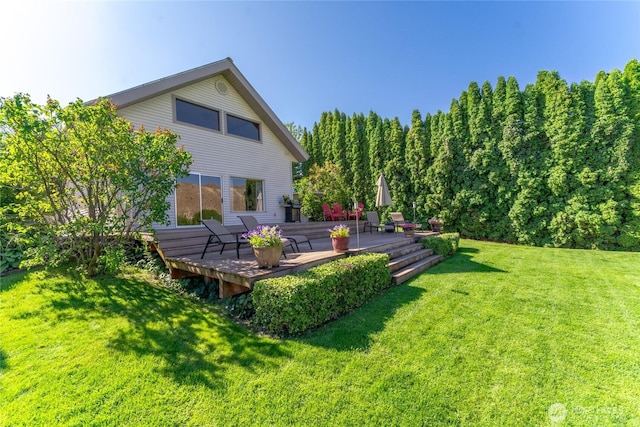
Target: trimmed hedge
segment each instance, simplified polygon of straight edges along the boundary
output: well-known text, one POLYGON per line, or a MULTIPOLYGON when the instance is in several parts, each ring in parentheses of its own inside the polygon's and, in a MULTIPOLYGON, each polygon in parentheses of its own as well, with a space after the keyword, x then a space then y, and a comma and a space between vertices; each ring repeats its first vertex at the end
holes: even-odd
POLYGON ((420 240, 424 247, 433 249, 434 253, 438 255, 449 256, 454 254, 458 250, 460 237, 458 233, 445 233, 434 236, 425 237, 420 240))
POLYGON ((389 259, 387 254, 365 254, 331 262, 294 275, 266 279, 256 282, 252 293, 255 310, 254 323, 274 334, 298 334, 332 320, 361 305, 374 295, 390 285, 391 278, 388 266, 389 259))

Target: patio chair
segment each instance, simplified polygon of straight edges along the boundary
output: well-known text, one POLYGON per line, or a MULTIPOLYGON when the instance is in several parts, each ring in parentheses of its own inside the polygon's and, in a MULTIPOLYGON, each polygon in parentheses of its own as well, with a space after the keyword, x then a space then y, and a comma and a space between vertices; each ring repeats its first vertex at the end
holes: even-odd
MULTIPOLYGON (((307 237, 303 235, 281 235, 283 242, 283 247, 290 246, 293 252, 300 252, 299 247, 299 243, 308 243, 312 250, 312 245, 307 237), (295 249, 294 251, 293 245, 295 245, 295 249)), ((260 225, 254 216, 244 215, 242 216, 238 216, 247 230, 248 231, 256 229, 260 225)))
POLYGON ((363 232, 366 232, 367 228, 369 228, 371 234, 373 229, 375 229, 378 231, 384 231, 385 227, 384 224, 381 224, 378 215, 377 211, 366 211, 366 220, 364 224, 363 232))
POLYGON ((347 218, 347 212, 345 212, 341 204, 337 203, 334 203, 332 211, 332 216, 334 220, 346 220, 347 218))
POLYGON ((239 237, 243 232, 232 233, 225 228, 220 222, 214 219, 209 220, 204 220, 200 222, 211 232, 201 256, 201 260, 203 258, 210 244, 214 246, 221 245, 220 255, 224 250, 227 245, 235 245, 237 258, 239 258, 239 249, 242 244, 248 244, 248 241, 239 237))
POLYGON ((358 208, 354 211, 349 211, 348 214, 348 219, 355 219, 360 220, 364 208, 364 204, 362 202, 358 202, 358 208))
POLYGON ((391 212, 390 215, 394 224, 394 231, 397 231, 398 227, 401 227, 401 224, 409 224, 410 222, 404 219, 403 214, 400 212, 391 212))
POLYGON ((323 203, 322 205, 323 213, 323 220, 325 221, 330 220, 328 221, 333 221, 333 214, 330 207, 327 203, 323 203))

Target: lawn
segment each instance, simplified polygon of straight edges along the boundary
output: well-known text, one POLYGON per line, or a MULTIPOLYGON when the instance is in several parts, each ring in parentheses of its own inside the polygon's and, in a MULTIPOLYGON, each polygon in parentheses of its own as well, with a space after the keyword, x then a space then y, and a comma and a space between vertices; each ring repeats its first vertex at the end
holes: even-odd
POLYGON ((640 254, 532 248, 463 240, 458 254, 403 285, 391 289, 341 319, 302 337, 282 340, 256 335, 226 319, 217 305, 193 302, 157 285, 144 271, 132 270, 119 277, 88 280, 64 271, 19 273, 2 279, 0 293, 0 426, 118 425, 182 426, 191 425, 385 425, 496 425, 634 425, 640 426, 640 254))

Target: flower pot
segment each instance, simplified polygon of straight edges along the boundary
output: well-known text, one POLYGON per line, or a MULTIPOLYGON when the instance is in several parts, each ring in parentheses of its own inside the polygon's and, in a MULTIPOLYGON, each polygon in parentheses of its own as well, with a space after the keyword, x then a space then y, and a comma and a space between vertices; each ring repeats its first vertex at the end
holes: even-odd
POLYGON ((346 237, 332 237, 332 244, 334 252, 341 253, 347 252, 349 248, 349 238, 348 236, 346 237))
POLYGON ((260 268, 270 268, 279 266, 279 262, 282 252, 282 246, 271 246, 269 247, 253 247, 253 251, 256 258, 258 264, 260 268))

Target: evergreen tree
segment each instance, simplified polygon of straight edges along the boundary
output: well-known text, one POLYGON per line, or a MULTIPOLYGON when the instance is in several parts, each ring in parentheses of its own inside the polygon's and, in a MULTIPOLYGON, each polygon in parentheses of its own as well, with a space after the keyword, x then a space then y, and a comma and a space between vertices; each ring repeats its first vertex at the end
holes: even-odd
MULTIPOLYGON (((369 176, 373 183, 374 184, 380 174, 383 170, 384 162, 384 157, 383 153, 384 149, 384 142, 383 138, 384 134, 381 118, 372 111, 371 111, 367 119, 366 128, 366 133, 369 150, 369 176)), ((375 206, 375 199, 374 186, 371 187, 371 192, 368 196, 368 206, 375 206)))
POLYGON ((408 208, 407 204, 406 195, 408 187, 407 183, 406 168, 404 161, 405 157, 405 135, 404 130, 398 118, 396 116, 389 124, 389 135, 386 146, 386 150, 388 153, 388 159, 384 167, 384 171, 392 198, 395 206, 387 208, 401 211, 408 208))
POLYGON ((347 162, 352 174, 351 188, 351 192, 357 201, 366 202, 373 184, 368 173, 369 168, 368 157, 368 147, 366 137, 366 118, 361 114, 358 115, 354 114, 348 122, 347 148, 348 146, 347 162))
MULTIPOLYGON (((414 110, 412 114, 411 127, 406 136, 405 153, 405 157, 404 162, 408 179, 408 186, 406 199, 412 203, 417 202, 423 188, 423 180, 421 168, 425 161, 424 157, 425 155, 424 149, 425 145, 425 132, 424 123, 418 110, 414 110)), ((422 208, 418 208, 418 213, 419 217, 422 212, 422 208)))
POLYGON ((335 109, 333 116, 331 134, 332 154, 333 162, 338 165, 340 169, 345 175, 345 182, 351 182, 351 176, 350 168, 346 168, 346 115, 335 109))

